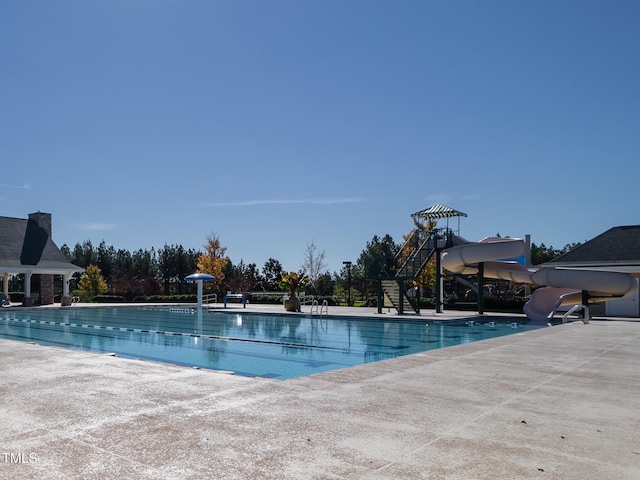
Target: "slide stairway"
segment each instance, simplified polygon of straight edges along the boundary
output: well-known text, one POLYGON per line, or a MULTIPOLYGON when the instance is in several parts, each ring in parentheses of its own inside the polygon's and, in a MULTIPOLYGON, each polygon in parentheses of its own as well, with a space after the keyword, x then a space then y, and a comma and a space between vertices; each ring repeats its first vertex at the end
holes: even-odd
POLYGON ((426 231, 419 229, 414 229, 401 248, 399 253, 396 258, 400 266, 393 279, 388 279, 382 280, 382 289, 398 312, 403 313, 403 305, 410 305, 415 312, 419 312, 419 307, 414 299, 405 294, 401 295, 400 283, 408 279, 416 279, 422 271, 439 246, 444 247, 446 236, 441 229, 434 229, 426 231))
MULTIPOLYGON (((400 306, 400 299, 401 297, 399 281, 395 279, 385 279, 381 281, 383 291, 388 298, 391 303, 394 307, 400 313, 404 313, 402 308, 400 306)), ((410 305, 413 310, 417 312, 417 307, 414 303, 413 299, 409 298, 404 292, 403 299, 403 305, 410 305)))

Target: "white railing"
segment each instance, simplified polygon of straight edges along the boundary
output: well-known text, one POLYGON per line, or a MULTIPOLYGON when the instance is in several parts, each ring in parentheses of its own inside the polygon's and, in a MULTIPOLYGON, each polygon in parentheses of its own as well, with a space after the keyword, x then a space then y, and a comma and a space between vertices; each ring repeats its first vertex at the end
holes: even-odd
POLYGON ((314 300, 314 296, 312 295, 307 295, 301 294, 303 295, 298 296, 301 305, 313 304, 314 300))
POLYGON ((217 303, 217 295, 216 293, 213 293, 209 294, 203 295, 203 304, 216 303, 217 303))

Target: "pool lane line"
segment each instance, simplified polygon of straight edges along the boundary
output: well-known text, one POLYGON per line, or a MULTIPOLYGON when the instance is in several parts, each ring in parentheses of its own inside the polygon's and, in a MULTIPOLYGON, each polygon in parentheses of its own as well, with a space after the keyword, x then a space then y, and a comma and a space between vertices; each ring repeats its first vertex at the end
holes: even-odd
POLYGON ((58 326, 62 327, 81 328, 99 330, 106 330, 130 333, 141 333, 171 336, 179 336, 215 340, 277 345, 292 347, 307 348, 340 351, 347 352, 348 348, 341 347, 323 346, 292 342, 286 342, 263 339, 263 340, 224 336, 212 335, 206 335, 194 333, 165 331, 123 327, 114 327, 99 325, 93 325, 63 322, 57 322, 40 320, 20 319, 5 318, 4 321, 27 324, 58 326))

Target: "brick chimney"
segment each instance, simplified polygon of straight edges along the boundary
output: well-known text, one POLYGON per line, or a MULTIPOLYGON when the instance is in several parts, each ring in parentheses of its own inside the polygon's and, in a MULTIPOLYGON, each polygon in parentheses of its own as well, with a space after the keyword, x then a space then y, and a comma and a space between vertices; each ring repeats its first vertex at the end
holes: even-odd
POLYGON ((52 225, 51 214, 38 211, 35 213, 29 214, 28 218, 33 221, 48 234, 50 238, 52 235, 52 225))
MULTIPOLYGON (((33 286, 35 290, 39 286, 40 301, 39 302, 41 305, 54 304, 54 276, 50 274, 42 274, 33 279, 33 286)), ((38 211, 35 213, 29 214, 28 219, 33 222, 46 233, 50 240, 52 236, 52 218, 51 214, 38 211)))

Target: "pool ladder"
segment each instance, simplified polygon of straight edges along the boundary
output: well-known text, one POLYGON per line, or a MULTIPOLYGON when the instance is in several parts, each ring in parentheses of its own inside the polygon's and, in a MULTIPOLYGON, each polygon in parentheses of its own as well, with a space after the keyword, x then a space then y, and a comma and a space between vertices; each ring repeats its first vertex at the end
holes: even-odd
POLYGON ((584 324, 589 324, 590 315, 588 306, 581 304, 576 304, 568 311, 563 315, 562 319, 562 323, 567 323, 567 319, 570 315, 579 310, 583 310, 582 320, 584 324))
POLYGON ((314 299, 312 302, 311 309, 311 315, 313 315, 315 309, 315 313, 321 315, 328 315, 328 304, 327 300, 323 300, 322 304, 323 305, 319 306, 318 301, 314 299))

